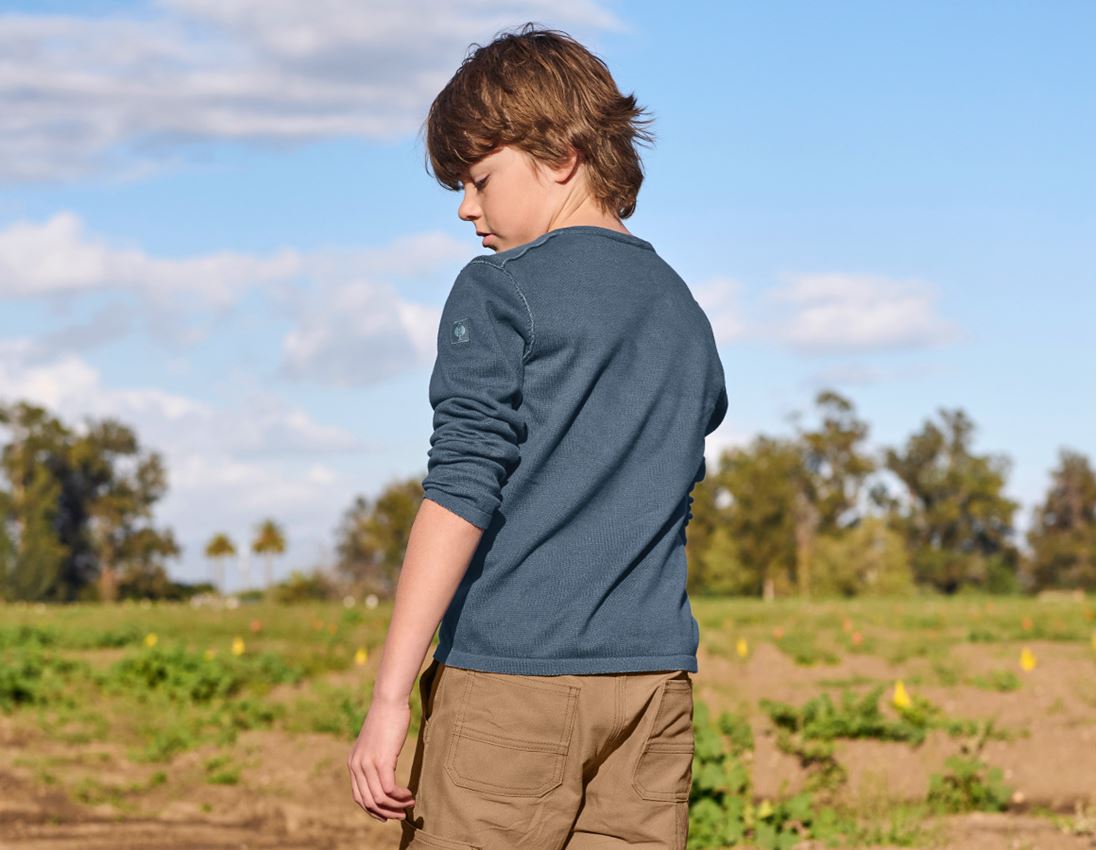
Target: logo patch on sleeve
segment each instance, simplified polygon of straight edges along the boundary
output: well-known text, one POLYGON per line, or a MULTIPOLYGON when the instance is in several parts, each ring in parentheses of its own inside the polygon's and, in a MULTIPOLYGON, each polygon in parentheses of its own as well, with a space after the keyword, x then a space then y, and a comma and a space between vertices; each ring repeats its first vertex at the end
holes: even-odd
POLYGON ((464 318, 453 321, 450 340, 452 344, 468 342, 470 338, 470 327, 468 318, 464 318))

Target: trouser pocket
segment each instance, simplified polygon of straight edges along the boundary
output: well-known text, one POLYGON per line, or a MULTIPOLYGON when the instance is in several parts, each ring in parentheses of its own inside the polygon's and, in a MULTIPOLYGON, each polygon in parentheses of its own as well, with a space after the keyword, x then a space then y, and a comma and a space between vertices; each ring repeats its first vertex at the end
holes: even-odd
MULTIPOLYGON (((480 792, 508 796, 542 796, 562 783, 576 716, 580 687, 545 680, 540 677, 460 670, 460 693, 457 716, 445 760, 445 768, 454 785, 480 792)), ((451 680, 450 687, 457 687, 459 683, 451 680)))
POLYGON ((430 730, 430 722, 433 712, 435 685, 440 667, 440 663, 434 658, 420 676, 418 689, 420 698, 422 737, 424 743, 429 742, 430 730))
POLYGON ((414 850, 418 848, 422 850, 481 850, 481 845, 464 842, 436 835, 413 827, 407 821, 402 821, 402 839, 400 843, 401 850, 414 850))
POLYGON ((646 801, 683 802, 688 800, 692 782, 692 765, 695 749, 695 738, 692 720, 693 710, 692 680, 685 678, 672 678, 661 684, 656 699, 656 705, 652 706, 653 718, 633 770, 632 785, 637 794, 646 801))

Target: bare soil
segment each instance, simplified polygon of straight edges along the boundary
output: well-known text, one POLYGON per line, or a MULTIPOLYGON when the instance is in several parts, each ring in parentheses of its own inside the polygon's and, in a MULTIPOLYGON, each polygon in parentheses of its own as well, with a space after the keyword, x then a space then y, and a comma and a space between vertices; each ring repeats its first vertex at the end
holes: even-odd
MULTIPOLYGON (((352 743, 330 735, 253 731, 240 734, 233 753, 243 767, 238 784, 209 785, 202 767, 213 751, 189 751, 164 764, 134 764, 108 740, 73 745, 53 740, 40 729, 31 711, 0 716, 0 848, 7 850, 217 850, 224 848, 355 848, 395 848, 401 834, 398 822, 377 823, 354 803, 344 760, 352 743), (122 790, 110 802, 80 803, 71 792, 84 777, 122 790), (167 772, 167 782, 145 784, 157 770, 167 772)), ((1036 811, 1048 809, 1068 815, 1080 804, 1096 814, 1096 672, 1090 648, 1062 642, 1030 642, 1039 662, 1033 671, 1020 673, 1010 644, 959 644, 948 655, 962 673, 955 685, 938 684, 926 659, 913 658, 895 666, 873 655, 847 655, 838 664, 798 665, 772 644, 759 642, 746 659, 701 652, 695 695, 712 710, 748 711, 755 737, 753 778, 757 799, 792 793, 803 786, 805 775, 795 759, 777 749, 771 723, 756 706, 761 696, 799 705, 825 688, 827 680, 863 678, 891 683, 899 676, 924 678, 913 688, 955 717, 996 718, 1000 726, 1016 734, 1010 741, 990 741, 982 756, 1003 769, 1007 782, 1019 792, 1009 813, 956 815, 932 820, 944 838, 933 846, 977 850, 1094 850, 1094 834, 1069 835, 1036 811), (1023 678, 1020 690, 1000 693, 965 684, 971 675, 1012 668, 1023 678)), ((876 741, 841 741, 836 756, 849 773, 844 793, 851 799, 864 794, 884 794, 894 799, 924 800, 930 777, 959 746, 945 732, 933 732, 921 747, 876 741)), ((415 743, 410 739, 400 756, 397 779, 407 782, 415 743)), ((800 850, 822 846, 804 842, 800 850)), ((345 673, 329 679, 347 682, 345 673)))

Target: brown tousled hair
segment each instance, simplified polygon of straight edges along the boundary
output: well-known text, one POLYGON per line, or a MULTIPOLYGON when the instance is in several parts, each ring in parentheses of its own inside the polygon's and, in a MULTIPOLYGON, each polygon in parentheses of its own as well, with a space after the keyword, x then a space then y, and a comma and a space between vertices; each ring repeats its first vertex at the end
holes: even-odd
POLYGON ((485 46, 477 44, 433 102, 424 125, 426 132, 427 169, 444 188, 459 190, 469 167, 501 146, 511 145, 554 168, 563 165, 574 149, 586 166, 587 186, 599 205, 606 211, 627 219, 634 211, 644 172, 635 142, 651 144, 655 135, 646 128, 654 119, 640 117, 648 111, 638 106, 635 96, 621 94, 605 63, 566 33, 527 22, 516 33, 504 33, 485 46))

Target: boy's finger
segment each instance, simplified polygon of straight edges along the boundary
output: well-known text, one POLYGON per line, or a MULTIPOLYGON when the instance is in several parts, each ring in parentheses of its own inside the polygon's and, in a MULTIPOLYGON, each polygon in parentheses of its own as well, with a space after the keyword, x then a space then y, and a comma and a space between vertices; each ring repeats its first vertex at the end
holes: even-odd
POLYGON ((412 799, 413 794, 409 788, 396 785, 393 778, 391 782, 392 788, 387 793, 394 798, 412 799))
POLYGON ((388 819, 379 813, 384 810, 379 808, 373 799, 373 792, 369 792, 369 784, 365 779, 365 774, 360 766, 352 766, 350 770, 351 777, 357 796, 361 798, 361 803, 358 803, 366 814, 383 824, 388 823, 388 819))
POLYGON ((382 788, 390 798, 394 799, 403 797, 404 801, 400 805, 409 805, 413 804, 413 795, 410 788, 398 785, 395 780, 395 763, 384 765, 378 769, 378 774, 381 782, 382 788))
POLYGON ((365 786, 364 777, 359 777, 359 773, 355 769, 355 764, 351 761, 348 765, 355 802, 364 810, 368 811, 367 807, 371 802, 371 798, 367 796, 368 792, 365 786))
POLYGON ((394 818, 404 819, 406 815, 402 807, 406 804, 389 796, 384 792, 377 769, 373 763, 367 762, 363 767, 375 804, 379 810, 394 818))

